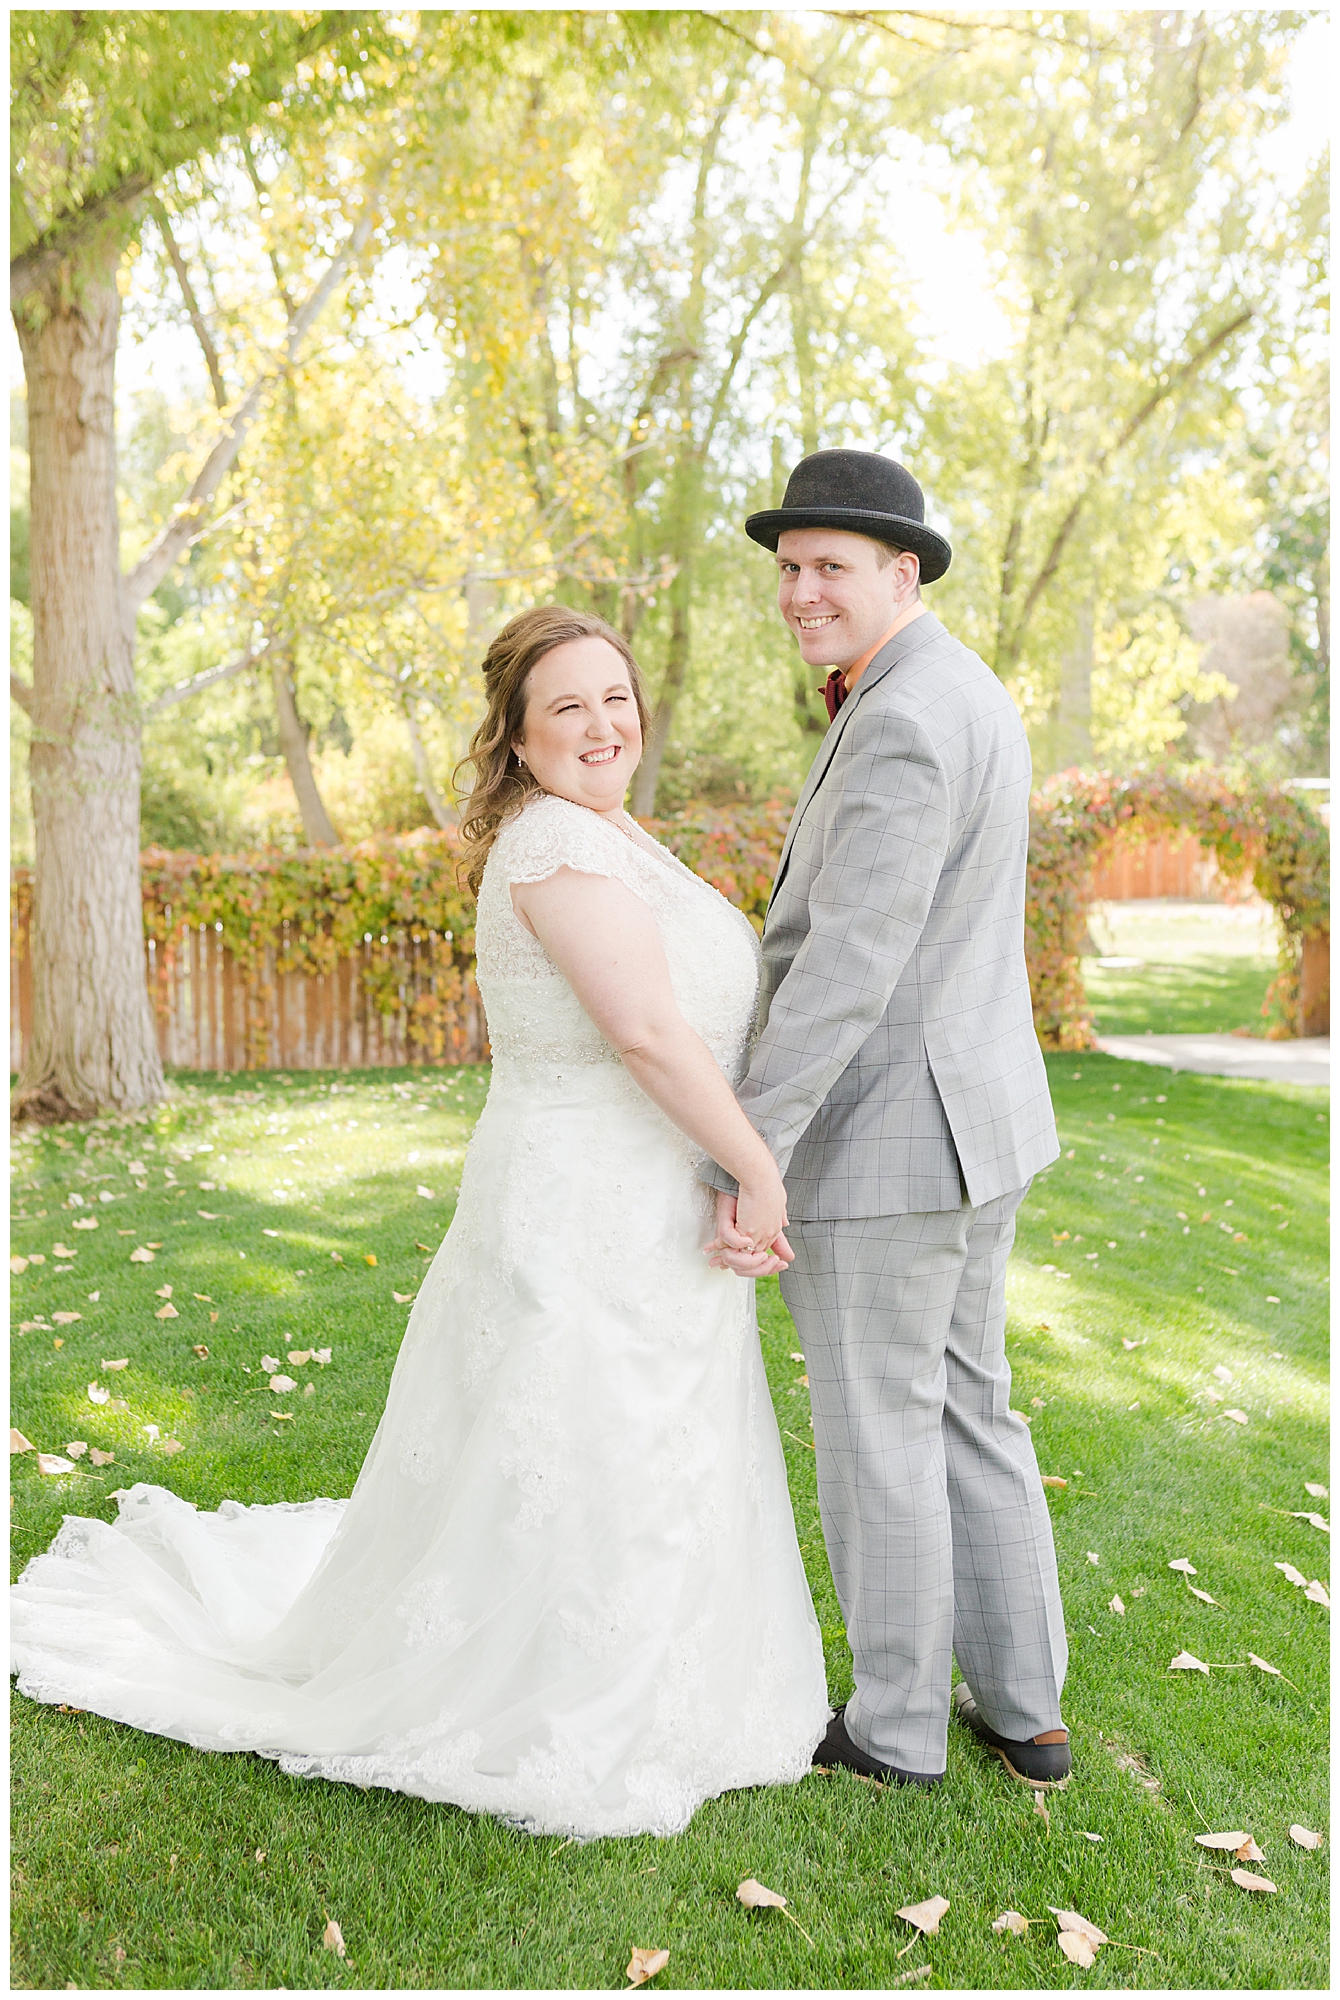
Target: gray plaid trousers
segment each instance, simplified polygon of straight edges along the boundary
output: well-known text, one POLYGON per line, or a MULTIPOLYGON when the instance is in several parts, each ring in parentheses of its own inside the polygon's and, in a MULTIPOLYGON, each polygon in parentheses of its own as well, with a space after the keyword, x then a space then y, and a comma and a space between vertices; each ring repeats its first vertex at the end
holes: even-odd
POLYGON ((1062 1726, 1059 1703, 1068 1659, 1050 1519, 1028 1427, 1009 1409, 1010 1373, 1004 1350, 1006 1264, 1024 1190, 956 1210, 792 1224, 788 1232, 797 1257, 780 1282, 802 1340, 810 1383, 821 1514, 830 1562, 854 1657, 855 1693, 846 1711, 851 1739, 878 1761, 927 1776, 945 1769, 952 1650, 990 1725, 1007 1738, 1022 1740, 1062 1726))

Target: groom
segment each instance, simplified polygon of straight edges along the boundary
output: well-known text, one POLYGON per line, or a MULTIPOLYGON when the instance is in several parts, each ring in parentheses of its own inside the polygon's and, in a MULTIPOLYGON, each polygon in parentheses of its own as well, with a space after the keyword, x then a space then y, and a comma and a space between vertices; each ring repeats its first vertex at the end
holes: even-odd
MULTIPOLYGON (((814 1756, 886 1781, 931 1787, 945 1773, 952 1649, 965 1679, 954 1691, 955 1713, 1028 1784, 1066 1783, 1071 1759, 1059 1703, 1068 1655, 1047 1506, 1027 1426, 1009 1408, 1004 1285, 1016 1214, 1032 1176, 1059 1153, 1045 1071, 1033 1026, 1023 940, 1030 756, 1017 709, 992 671, 938 622, 920 594, 950 566, 950 544, 925 523, 922 491, 902 465, 865 451, 822 450, 800 461, 778 509, 750 516, 745 531, 777 556, 780 610, 808 666, 825 669, 830 726, 804 786, 784 846, 763 937, 762 1029, 739 1099, 785 1173, 794 1261, 780 1281, 806 1351, 825 1542, 854 1657, 855 1691, 814 1756)), ((748 1271, 731 1180, 710 1164, 724 1262, 748 1271)))

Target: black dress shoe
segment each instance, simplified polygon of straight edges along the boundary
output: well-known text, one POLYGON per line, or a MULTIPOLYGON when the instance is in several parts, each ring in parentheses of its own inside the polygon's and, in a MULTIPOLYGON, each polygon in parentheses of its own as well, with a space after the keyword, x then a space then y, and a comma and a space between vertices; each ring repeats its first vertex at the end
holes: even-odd
POLYGON ((845 1727, 845 1703, 835 1714, 824 1737, 813 1754, 812 1764, 825 1768, 843 1767, 883 1784, 930 1789, 941 1784, 944 1773, 929 1775, 906 1772, 894 1767, 878 1763, 852 1742, 845 1727))
POLYGON ((1059 1789, 1067 1784, 1071 1775, 1072 1763, 1069 1742, 1040 1744, 1030 1740, 1016 1741, 999 1736, 983 1719, 969 1687, 961 1682, 953 1691, 952 1704, 956 1716, 999 1756, 1012 1776, 1036 1789, 1059 1789))

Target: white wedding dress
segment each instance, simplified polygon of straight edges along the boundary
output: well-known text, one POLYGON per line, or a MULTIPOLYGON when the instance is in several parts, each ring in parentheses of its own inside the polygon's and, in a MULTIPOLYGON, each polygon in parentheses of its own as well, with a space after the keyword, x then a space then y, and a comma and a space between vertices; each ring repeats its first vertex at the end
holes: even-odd
POLYGON ((703 1800, 732 1788, 799 1780, 829 1717, 820 1637, 801 1562, 748 1282, 706 1265, 712 1197, 696 1177, 702 1156, 638 1088, 512 907, 509 883, 542 879, 563 865, 618 879, 654 911, 680 1009, 734 1081, 747 1058, 759 955, 748 920, 665 850, 644 848, 586 808, 544 795, 505 825, 489 857, 478 905, 477 962, 494 1051, 491 1090, 468 1151, 457 1212, 415 1302, 376 1433, 351 1498, 199 1510, 160 1486, 134 1485, 111 1524, 73 1515, 12 1589, 12 1654, 21 1690, 211 1750, 256 1750, 292 1773, 393 1789, 502 1816, 533 1831, 593 1836, 678 1832, 703 1800))

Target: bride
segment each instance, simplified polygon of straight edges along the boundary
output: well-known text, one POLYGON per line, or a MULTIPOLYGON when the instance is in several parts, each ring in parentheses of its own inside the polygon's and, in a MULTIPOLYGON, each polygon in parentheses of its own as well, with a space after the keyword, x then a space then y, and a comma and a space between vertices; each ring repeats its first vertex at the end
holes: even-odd
POLYGON ((122 1495, 115 1523, 73 1516, 12 1589, 13 1661, 22 1691, 214 1751, 255 1750, 291 1773, 397 1790, 502 1816, 532 1831, 590 1836, 676 1833, 704 1800, 731 1788, 799 1780, 829 1719, 820 1636, 803 1572, 747 1280, 722 1267, 712 1236, 713 1197, 696 1176, 707 1154, 741 1182, 738 1225, 762 1271, 789 1260, 781 1177, 732 1095, 750 1046, 758 947, 745 918, 622 811, 647 719, 637 668, 623 639, 596 617, 552 606, 515 617, 490 646, 484 670, 489 709, 471 747, 476 780, 464 824, 467 871, 478 893, 477 958, 494 1055, 490 1094, 469 1148, 456 1214, 412 1309, 382 1418, 350 1499, 197 1510, 162 1487, 138 1484, 122 1495))

